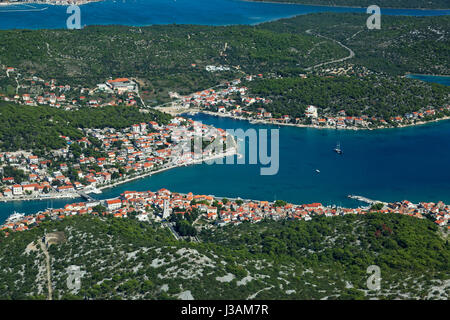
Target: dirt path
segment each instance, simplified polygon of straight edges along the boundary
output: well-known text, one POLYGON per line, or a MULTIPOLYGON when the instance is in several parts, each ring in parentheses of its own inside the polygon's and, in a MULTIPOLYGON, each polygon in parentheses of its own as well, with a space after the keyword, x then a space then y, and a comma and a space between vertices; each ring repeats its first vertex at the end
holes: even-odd
POLYGON ((40 245, 41 248, 46 258, 46 263, 47 277, 48 295, 48 300, 52 300, 52 290, 51 277, 50 258, 49 254, 46 247, 42 241, 39 241, 40 245))

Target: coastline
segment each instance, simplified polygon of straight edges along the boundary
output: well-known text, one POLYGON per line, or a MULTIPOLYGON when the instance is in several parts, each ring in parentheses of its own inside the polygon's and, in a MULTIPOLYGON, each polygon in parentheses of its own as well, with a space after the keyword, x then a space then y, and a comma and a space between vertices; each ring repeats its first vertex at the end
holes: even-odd
MULTIPOLYGON (((188 163, 178 164, 166 167, 161 168, 157 170, 148 172, 124 179, 125 180, 116 181, 110 184, 96 187, 96 189, 101 191, 106 189, 113 188, 119 185, 150 176, 172 169, 179 167, 188 166, 198 164, 203 162, 210 161, 230 156, 237 155, 238 153, 236 146, 235 146, 226 152, 196 160, 194 160, 188 163)), ((46 196, 34 196, 11 198, 4 198, 0 199, 0 202, 6 203, 10 202, 31 201, 40 201, 58 199, 71 199, 82 198, 81 193, 85 192, 90 190, 83 189, 78 192, 56 194, 45 197, 46 196)))
MULTIPOLYGON (((180 112, 175 113, 176 115, 192 113, 196 114, 201 113, 213 116, 223 117, 230 118, 236 120, 248 121, 253 124, 257 124, 281 126, 288 126, 302 128, 324 129, 341 130, 350 130, 354 131, 363 130, 371 131, 373 130, 394 129, 410 127, 423 125, 441 121, 450 120, 450 116, 446 116, 442 118, 430 120, 431 121, 420 121, 415 123, 407 124, 400 124, 396 127, 378 127, 374 128, 358 127, 351 127, 339 128, 325 125, 323 126, 319 126, 311 124, 299 124, 291 123, 273 122, 265 120, 254 119, 234 116, 232 115, 209 111, 205 110, 196 109, 192 110, 187 110, 180 112)), ((158 110, 163 111, 163 108, 158 110)))
POLYGON ((237 150, 236 148, 232 148, 231 152, 227 152, 212 156, 200 159, 184 164, 179 164, 166 167, 153 171, 147 172, 144 174, 132 177, 126 179, 121 181, 117 181, 111 184, 96 188, 99 190, 103 190, 115 187, 119 185, 133 181, 139 179, 156 174, 175 168, 180 167, 188 166, 198 164, 204 162, 222 158, 238 154, 237 150))
POLYGON ((75 193, 64 193, 52 195, 46 197, 44 196, 29 196, 19 197, 13 198, 15 197, 9 198, 2 198, 1 197, 0 202, 6 203, 11 202, 32 201, 40 201, 58 199, 73 199, 81 197, 78 193, 74 192, 75 193))
POLYGON ((450 75, 433 74, 432 73, 428 74, 423 74, 407 72, 405 75, 405 76, 412 75, 421 76, 425 76, 442 77, 446 77, 450 78, 450 75))

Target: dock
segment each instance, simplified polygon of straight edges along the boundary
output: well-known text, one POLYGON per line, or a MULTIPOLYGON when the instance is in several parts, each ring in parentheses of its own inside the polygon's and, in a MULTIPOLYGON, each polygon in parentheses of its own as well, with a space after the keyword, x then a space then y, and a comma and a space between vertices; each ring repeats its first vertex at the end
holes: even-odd
POLYGON ((347 197, 351 199, 357 200, 363 202, 364 202, 371 205, 377 203, 381 203, 385 204, 385 202, 377 200, 373 200, 362 196, 354 195, 348 195, 347 197))
POLYGON ((93 202, 98 201, 98 200, 92 197, 84 192, 79 191, 78 193, 80 196, 81 197, 88 201, 89 202, 93 202))

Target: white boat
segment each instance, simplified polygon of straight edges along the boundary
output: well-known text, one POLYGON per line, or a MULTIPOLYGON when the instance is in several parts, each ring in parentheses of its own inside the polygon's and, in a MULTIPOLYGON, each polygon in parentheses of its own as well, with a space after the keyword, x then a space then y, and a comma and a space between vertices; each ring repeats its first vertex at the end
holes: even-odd
POLYGON ((318 173, 320 173, 320 170, 318 169, 314 170, 318 173))
POLYGON ((343 152, 340 146, 340 144, 339 142, 334 150, 335 152, 339 154, 343 154, 343 152))
POLYGON ((24 218, 25 214, 14 212, 13 214, 9 216, 6 220, 7 223, 12 223, 22 220, 24 218))
POLYGON ((100 194, 103 192, 99 189, 95 188, 92 190, 92 193, 96 194, 100 194))

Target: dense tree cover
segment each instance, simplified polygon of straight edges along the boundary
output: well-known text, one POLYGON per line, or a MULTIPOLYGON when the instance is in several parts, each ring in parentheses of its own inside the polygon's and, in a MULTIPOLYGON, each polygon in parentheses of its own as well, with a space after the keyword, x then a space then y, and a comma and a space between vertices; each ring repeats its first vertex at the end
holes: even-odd
MULTIPOLYGON (((93 86, 111 77, 131 77, 139 80, 142 95, 149 105, 169 101, 168 90, 186 94, 209 87, 242 75, 242 71, 249 74, 270 73, 293 75, 304 73, 306 68, 331 60, 346 57, 349 52, 333 41, 315 36, 317 33, 342 42, 353 50, 357 56, 345 62, 390 74, 420 73, 449 74, 448 56, 450 56, 448 41, 450 26, 450 16, 420 17, 383 16, 381 30, 368 30, 366 26, 367 14, 337 13, 317 13, 251 26, 227 26, 221 27, 182 25, 174 25, 139 27, 111 26, 90 26, 81 31, 59 30, 9 30, 0 32, 0 63, 18 68, 23 75, 36 75, 46 79, 56 79, 59 84, 93 86), (223 72, 206 72, 205 65, 228 65, 232 70, 223 72)), ((15 85, 13 78, 0 77, 0 92, 14 92, 15 85)))
POLYGON ((365 77, 347 76, 324 77, 318 76, 311 76, 306 79, 289 77, 281 79, 271 79, 259 80, 246 83, 252 93, 273 99, 273 103, 263 105, 255 104, 250 107, 254 110, 262 106, 276 116, 287 114, 296 117, 302 117, 308 104, 319 107, 322 114, 327 113, 335 116, 339 110, 345 110, 348 115, 353 116, 364 115, 381 117, 388 120, 391 116, 403 115, 429 106, 442 107, 450 102, 450 87, 438 84, 426 83, 408 78, 388 77, 374 75, 365 77))
POLYGON ((287 203, 286 201, 282 200, 276 200, 274 204, 275 207, 282 207, 286 205, 287 203))
POLYGON ((381 299, 434 297, 447 299, 449 292, 444 290, 443 295, 429 296, 434 286, 449 278, 449 243, 439 235, 437 226, 430 221, 399 215, 370 214, 366 216, 318 217, 310 221, 266 221, 256 224, 245 223, 202 232, 200 243, 176 241, 167 229, 135 220, 106 217, 100 218, 88 216, 66 218, 58 222, 46 222, 30 231, 15 233, 0 240, 0 299, 46 298, 45 275, 39 273, 39 266, 46 264, 41 250, 24 253, 28 244, 41 238, 45 232, 64 231, 66 242, 50 246, 52 280, 54 299, 159 299, 176 298, 181 291, 190 290, 195 299, 245 299, 250 297, 260 299, 360 299, 374 297, 381 299), (69 292, 66 283, 67 275, 66 268, 71 265, 79 265, 84 273, 80 292, 69 292), (367 267, 373 263, 381 267, 382 292, 366 290, 367 267), (234 277, 229 283, 216 280, 228 274, 234 277))
POLYGON ((15 168, 11 166, 7 165, 2 168, 3 170, 2 174, 0 174, 0 177, 3 178, 13 177, 14 178, 14 182, 19 183, 20 183, 27 180, 27 176, 22 169, 15 168))
POLYGON ((161 123, 167 123, 171 116, 159 112, 155 110, 148 113, 143 113, 134 107, 124 107, 84 108, 74 111, 67 111, 44 106, 22 106, 4 102, 0 102, 0 121, 2 124, 0 127, 0 149, 5 151, 26 150, 32 150, 39 151, 55 149, 66 146, 66 141, 59 136, 67 136, 73 139, 80 139, 83 135, 79 128, 99 128, 112 127, 118 129, 130 126, 135 123, 153 121, 157 121, 161 123))
POLYGON ((259 226, 245 224, 238 227, 227 227, 218 232, 207 232, 202 235, 204 240, 239 249, 243 245, 252 253, 265 253, 278 258, 283 255, 303 259, 309 259, 312 255, 317 257, 318 261, 327 262, 331 261, 340 263, 348 267, 361 267, 376 264, 383 268, 398 270, 402 269, 417 272, 422 272, 426 270, 448 270, 450 261, 450 247, 448 243, 439 237, 437 231, 438 227, 432 222, 397 214, 373 214, 365 216, 347 215, 343 217, 317 217, 310 221, 265 222, 259 226))
MULTIPOLYGON (((428 8, 435 9, 445 9, 450 8, 450 6, 447 0, 432 0, 428 1, 418 0, 380 0, 376 1, 377 6, 388 8, 390 7, 395 8, 419 8, 424 9, 428 8)), ((274 2, 289 3, 294 3, 312 5, 339 6, 366 7, 374 4, 374 1, 370 0, 270 0, 274 2)), ((268 0, 251 0, 254 1, 261 1, 263 2, 268 0)))
POLYGON ((318 13, 314 14, 303 15, 289 19, 284 19, 259 25, 257 28, 267 29, 272 31, 295 34, 307 34, 308 29, 313 33, 323 35, 341 42, 355 52, 355 57, 346 61, 351 63, 366 67, 372 70, 392 74, 418 73, 427 74, 450 74, 450 67, 448 60, 450 53, 449 37, 450 27, 450 16, 420 17, 390 16, 382 15, 381 29, 369 30, 366 25, 368 14, 346 13, 318 13))
MULTIPOLYGON (((185 94, 215 85, 224 79, 228 80, 240 75, 242 70, 249 73, 266 72, 289 66, 307 67, 328 59, 345 56, 347 52, 332 41, 324 41, 309 35, 295 35, 260 29, 250 26, 230 26, 222 27, 181 25, 167 25, 142 27, 108 26, 100 27, 94 26, 85 28, 81 31, 59 30, 12 30, 0 32, 0 63, 16 67, 24 74, 32 74, 48 79, 56 79, 58 83, 91 86, 104 81, 111 77, 135 77, 143 81, 142 90, 148 100, 168 98, 167 91, 175 91, 185 94), (206 72, 205 65, 217 65, 236 66, 227 72, 206 72), (314 54, 309 54, 309 49, 315 46, 314 54)), ((8 83, 4 83, 3 90, 5 92, 8 83)))
POLYGON ((172 216, 171 214, 170 221, 175 223, 175 230, 182 236, 193 236, 197 235, 197 231, 191 224, 199 217, 200 213, 197 207, 187 213, 185 209, 174 208, 172 216))

